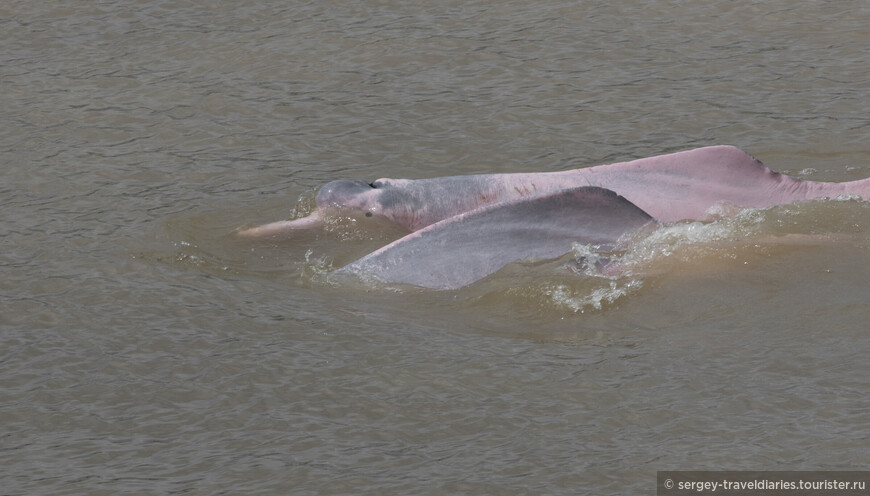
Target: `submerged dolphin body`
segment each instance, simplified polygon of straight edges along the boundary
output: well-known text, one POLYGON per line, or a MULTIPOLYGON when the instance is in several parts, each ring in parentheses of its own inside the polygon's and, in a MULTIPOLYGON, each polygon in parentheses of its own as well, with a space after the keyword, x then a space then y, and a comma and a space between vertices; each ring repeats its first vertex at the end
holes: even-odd
POLYGON ((774 172, 743 151, 731 146, 714 146, 672 154, 562 172, 471 175, 416 180, 380 179, 371 183, 341 180, 328 183, 316 195, 317 210, 308 218, 277 222, 239 232, 240 236, 272 236, 318 225, 330 210, 352 209, 387 218, 412 233, 337 271, 365 275, 387 282, 398 282, 439 289, 459 288, 492 273, 510 262, 526 258, 553 258, 570 252, 572 242, 612 246, 620 236, 652 221, 706 220, 714 217, 719 206, 762 208, 816 198, 855 195, 870 200, 870 179, 839 183, 803 181, 774 172))

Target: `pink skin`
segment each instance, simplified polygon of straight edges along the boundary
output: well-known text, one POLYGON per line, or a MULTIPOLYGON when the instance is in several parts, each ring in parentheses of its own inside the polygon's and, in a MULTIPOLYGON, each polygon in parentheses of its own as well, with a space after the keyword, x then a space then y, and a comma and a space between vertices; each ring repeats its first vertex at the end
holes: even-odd
POLYGON ((300 229, 308 229, 318 227, 322 224, 321 211, 314 211, 311 215, 298 219, 286 221, 279 221, 255 227, 237 231, 236 234, 243 237, 252 238, 258 238, 275 237, 289 234, 300 229))
POLYGON ((560 172, 474 175, 415 180, 399 179, 380 179, 370 184, 356 181, 334 181, 324 186, 316 196, 317 209, 311 216, 290 221, 281 221, 241 231, 239 235, 249 237, 275 236, 317 226, 331 210, 352 209, 387 218, 413 232, 445 219, 489 205, 584 186, 597 186, 614 191, 659 221, 708 220, 716 217, 716 209, 723 206, 763 208, 817 198, 852 194, 870 200, 870 178, 851 182, 831 183, 804 181, 773 172, 751 156, 734 146, 714 146, 626 162, 560 172))

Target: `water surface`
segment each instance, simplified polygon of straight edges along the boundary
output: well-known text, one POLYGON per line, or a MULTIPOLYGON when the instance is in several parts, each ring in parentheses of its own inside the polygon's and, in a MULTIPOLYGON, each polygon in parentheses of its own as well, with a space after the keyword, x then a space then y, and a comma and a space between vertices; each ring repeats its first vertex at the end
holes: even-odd
POLYGON ((236 228, 304 214, 319 186, 333 179, 422 178, 456 174, 566 170, 716 144, 736 144, 778 171, 811 180, 842 181, 870 177, 870 59, 870 9, 865 2, 674 2, 608 1, 288 2, 262 1, 6 2, 0 9, 0 210, 0 424, 0 476, 7 494, 653 494, 657 469, 863 469, 870 435, 868 308, 870 204, 858 200, 819 201, 743 213, 725 221, 671 225, 625 254, 646 269, 615 280, 572 277, 535 266, 517 266, 460 292, 378 291, 330 283, 329 272, 402 234, 388 227, 348 221, 291 243, 243 243, 231 236, 236 228), (768 242, 771 237, 796 234, 795 242, 768 242))

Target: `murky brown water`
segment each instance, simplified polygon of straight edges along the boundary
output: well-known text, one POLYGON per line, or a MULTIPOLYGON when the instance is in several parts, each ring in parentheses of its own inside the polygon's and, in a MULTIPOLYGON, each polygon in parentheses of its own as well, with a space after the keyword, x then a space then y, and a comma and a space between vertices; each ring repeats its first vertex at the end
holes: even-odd
POLYGON ((290 243, 243 243, 230 236, 235 227, 286 218, 309 206, 317 187, 335 178, 424 177, 471 173, 563 170, 720 143, 739 145, 778 171, 810 179, 840 181, 870 176, 870 9, 865 1, 810 2, 480 1, 419 2, 173 2, 4 2, 0 9, 0 306, 0 478, 5 494, 653 494, 657 469, 863 469, 870 453, 870 305, 870 203, 858 201, 822 201, 752 212, 708 225, 681 223, 635 245, 625 259, 645 269, 613 281, 572 277, 541 267, 518 266, 460 292, 369 291, 329 283, 328 272, 399 235, 389 228, 351 223, 290 243), (807 234, 786 244, 767 241, 782 234, 807 234))

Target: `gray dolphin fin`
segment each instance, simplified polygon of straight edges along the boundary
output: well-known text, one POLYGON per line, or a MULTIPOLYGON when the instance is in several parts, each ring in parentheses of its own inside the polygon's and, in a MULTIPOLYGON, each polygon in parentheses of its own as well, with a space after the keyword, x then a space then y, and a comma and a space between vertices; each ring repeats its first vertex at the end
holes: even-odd
POLYGON ((622 235, 654 221, 649 215, 624 198, 609 190, 597 187, 579 187, 542 195, 526 197, 483 207, 443 220, 402 238, 338 270, 334 274, 354 274, 363 278, 373 278, 382 282, 406 284, 435 289, 453 289, 460 288, 495 272, 509 263, 524 259, 545 259, 559 257, 571 251, 572 242, 597 245, 604 249, 612 248, 622 235))

